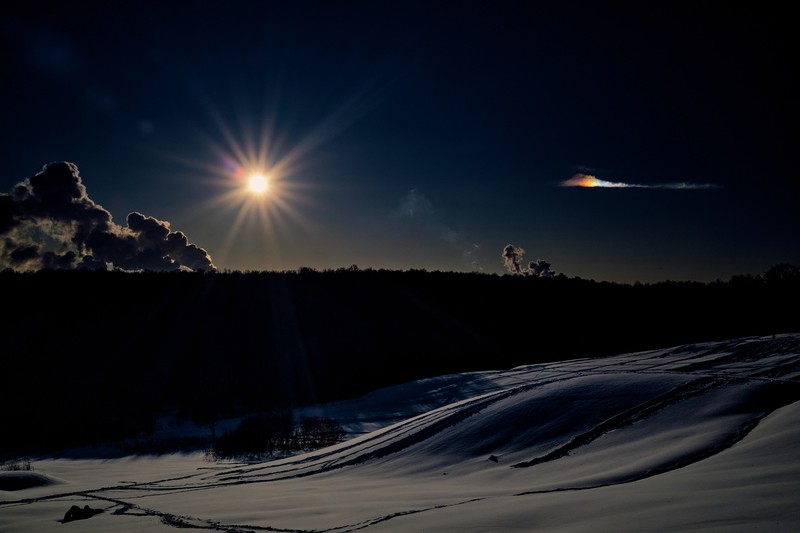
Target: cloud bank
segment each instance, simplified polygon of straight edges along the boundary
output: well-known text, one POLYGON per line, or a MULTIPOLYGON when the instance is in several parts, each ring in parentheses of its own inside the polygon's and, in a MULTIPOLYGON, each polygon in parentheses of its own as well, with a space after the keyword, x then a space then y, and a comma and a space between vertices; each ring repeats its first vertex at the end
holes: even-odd
POLYGON ((613 182, 599 179, 594 175, 578 173, 571 178, 560 183, 559 186, 563 187, 604 188, 630 188, 653 189, 684 189, 691 190, 716 189, 721 187, 717 185, 706 183, 697 183, 679 182, 659 184, 640 184, 621 182, 613 182))
POLYGON ((216 270, 207 251, 189 242, 185 233, 172 231, 169 223, 135 212, 128 214, 126 228, 114 223, 111 214, 89 197, 76 165, 68 162, 58 162, 45 165, 41 172, 16 184, 10 193, 0 193, 0 265, 18 270, 61 269, 107 269, 168 271, 182 269, 209 271, 216 270))

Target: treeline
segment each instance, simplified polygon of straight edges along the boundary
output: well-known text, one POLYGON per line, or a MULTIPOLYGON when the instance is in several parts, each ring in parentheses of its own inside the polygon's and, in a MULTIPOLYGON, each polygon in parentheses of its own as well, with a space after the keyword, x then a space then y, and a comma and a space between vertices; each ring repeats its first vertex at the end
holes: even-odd
POLYGON ((800 268, 780 264, 762 276, 738 276, 727 282, 701 283, 667 282, 649 285, 627 285, 568 278, 539 278, 462 273, 344 269, 320 272, 309 269, 282 273, 140 273, 72 271, 0 272, 2 355, 0 402, 3 412, 0 456, 103 441, 151 432, 159 415, 169 411, 205 424, 225 416, 355 397, 380 387, 444 373, 505 368, 523 364, 648 349, 701 341, 800 330, 800 268))

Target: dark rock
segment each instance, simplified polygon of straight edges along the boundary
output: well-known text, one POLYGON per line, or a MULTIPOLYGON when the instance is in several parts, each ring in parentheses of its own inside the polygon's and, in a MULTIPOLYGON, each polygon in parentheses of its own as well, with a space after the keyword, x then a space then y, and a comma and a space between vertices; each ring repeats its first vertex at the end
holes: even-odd
POLYGON ((90 518, 95 515, 103 512, 103 509, 92 509, 87 505, 82 508, 75 505, 73 505, 65 514, 62 522, 65 523, 71 522, 77 520, 81 520, 90 518))

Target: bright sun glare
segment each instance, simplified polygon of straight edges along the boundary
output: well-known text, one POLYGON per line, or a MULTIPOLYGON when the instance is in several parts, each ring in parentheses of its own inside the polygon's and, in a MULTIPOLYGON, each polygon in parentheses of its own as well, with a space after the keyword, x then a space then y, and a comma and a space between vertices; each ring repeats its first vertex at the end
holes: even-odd
POLYGON ((283 233, 292 230, 308 231, 309 223, 302 210, 313 205, 306 193, 312 188, 304 179, 305 169, 312 164, 314 150, 340 132, 351 121, 339 117, 342 112, 351 111, 352 102, 348 101, 329 118, 321 122, 295 143, 288 144, 282 135, 277 135, 275 131, 274 111, 265 110, 260 129, 253 123, 240 123, 241 131, 234 131, 223 119, 223 115, 210 105, 208 111, 218 127, 223 144, 211 137, 206 140, 207 151, 218 156, 214 163, 185 160, 190 166, 195 166, 209 175, 210 183, 220 188, 220 194, 210 199, 201 209, 213 211, 223 216, 233 213, 232 219, 225 220, 228 231, 213 256, 221 262, 225 261, 241 233, 250 236, 254 230, 262 236, 268 249, 275 250, 283 243, 283 233))
POLYGON ((265 176, 260 174, 256 174, 251 176, 248 180, 247 184, 248 188, 252 193, 259 194, 263 194, 267 190, 268 186, 268 181, 265 176))

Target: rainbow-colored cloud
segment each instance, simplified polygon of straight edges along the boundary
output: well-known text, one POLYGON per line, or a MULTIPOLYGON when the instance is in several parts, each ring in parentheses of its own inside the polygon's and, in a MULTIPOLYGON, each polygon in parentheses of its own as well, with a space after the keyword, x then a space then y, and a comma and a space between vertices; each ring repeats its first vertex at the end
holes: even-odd
POLYGON ((620 182, 613 182, 599 179, 595 176, 587 174, 578 173, 571 178, 560 183, 559 186, 564 187, 578 187, 591 188, 595 187, 604 188, 633 188, 656 189, 715 189, 720 187, 714 184, 704 183, 699 184, 695 183, 680 182, 659 184, 640 184, 620 182))

